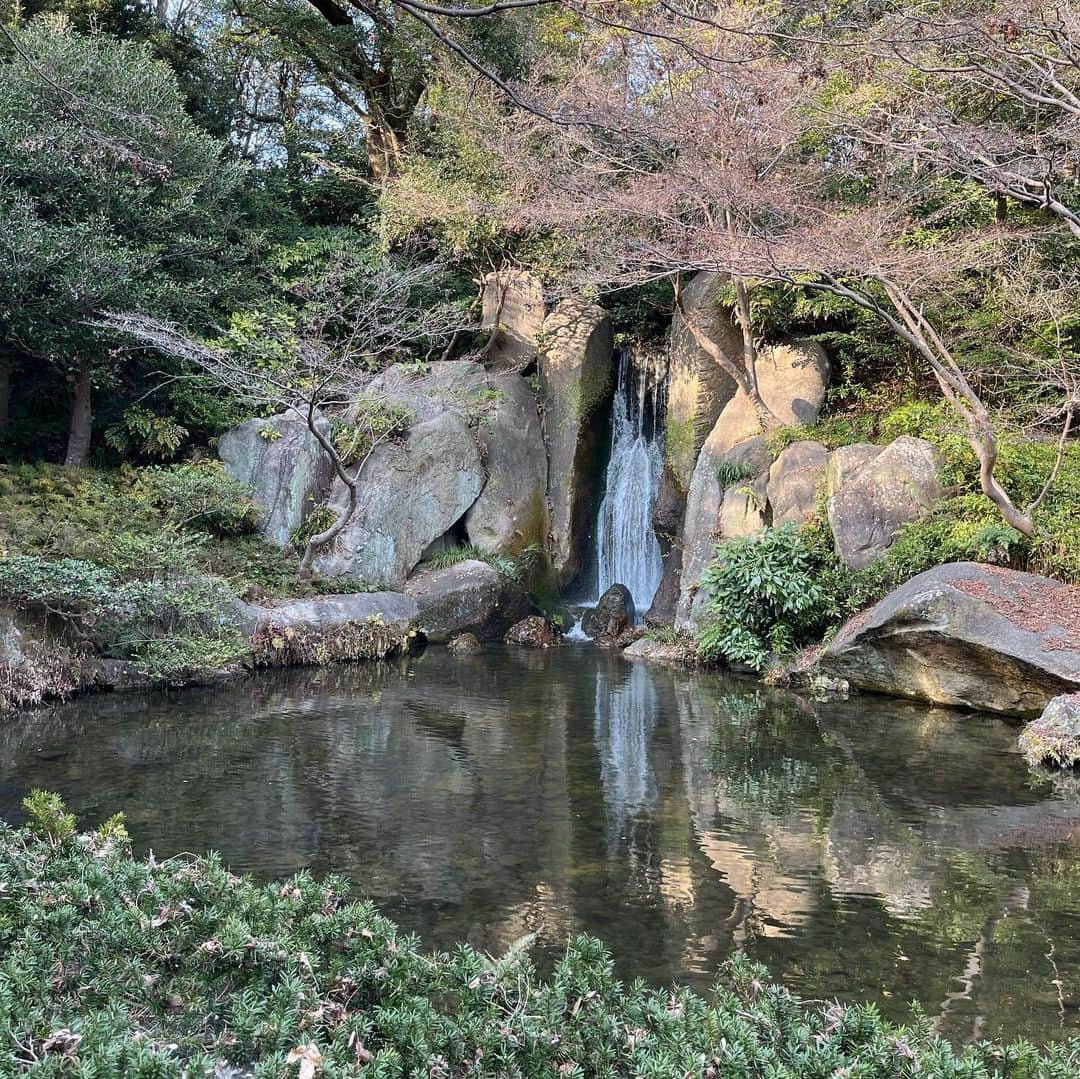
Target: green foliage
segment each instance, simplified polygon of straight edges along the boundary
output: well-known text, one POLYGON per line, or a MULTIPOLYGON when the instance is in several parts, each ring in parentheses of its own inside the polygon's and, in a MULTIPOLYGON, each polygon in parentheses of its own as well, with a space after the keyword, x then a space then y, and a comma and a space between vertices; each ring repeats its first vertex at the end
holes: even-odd
MULTIPOLYGON (((1069 1079, 1080 1066, 1080 1043, 1066 1041, 1041 1052, 1023 1041, 1007 1047, 978 1042, 955 1052, 918 1012, 907 1026, 890 1025, 872 1006, 803 1001, 768 980, 767 971, 739 956, 722 968, 715 990, 706 997, 675 987, 656 989, 615 979, 610 956, 598 941, 575 937, 549 976, 540 979, 528 957, 529 937, 494 959, 463 945, 449 953, 427 953, 366 902, 349 901, 345 880, 301 875, 265 886, 227 872, 217 857, 136 861, 115 822, 93 833, 42 837, 30 829, 0 825, 0 1010, 0 1054, 24 1075, 210 1076, 231 1074, 292 1075, 303 1058, 318 1065, 311 1075, 387 1079, 409 1076, 546 1077, 685 1076, 803 1077, 844 1075, 872 1079, 1069 1079)), ((53 803, 45 819, 64 810, 53 803)))
POLYGON ((721 490, 750 479, 754 478, 755 470, 752 465, 741 461, 734 461, 724 458, 719 463, 717 467, 717 480, 721 490))
POLYGON ((64 623, 71 635, 108 657, 134 661, 142 674, 157 680, 181 683, 196 674, 235 667, 247 650, 229 614, 230 595, 221 582, 206 578, 123 580, 104 566, 73 559, 51 561, 32 555, 10 555, 0 560, 0 599, 19 607, 46 612, 64 623))
POLYGON ((705 591, 707 620, 698 636, 700 655, 707 660, 723 660, 742 663, 761 671, 773 653, 786 654, 810 639, 823 625, 827 599, 818 581, 813 553, 793 524, 778 528, 765 530, 760 536, 735 538, 718 546, 716 559, 702 577, 702 587, 705 591))
POLYGON ((332 425, 332 439, 345 464, 352 464, 365 459, 373 447, 385 441, 406 435, 415 420, 415 414, 405 406, 362 394, 354 402, 350 420, 338 419, 332 425))
POLYGON ((76 819, 74 815, 66 812, 61 798, 57 793, 34 789, 23 800, 22 805, 28 816, 30 832, 54 845, 63 841, 71 839, 76 833, 76 819))
POLYGON ((515 558, 486 551, 473 544, 464 544, 446 548, 431 555, 424 561, 424 566, 431 569, 446 569, 464 561, 473 560, 485 562, 495 568, 498 572, 512 581, 519 582, 524 578, 530 556, 515 558))
POLYGON ((145 469, 139 475, 132 492, 161 512, 171 522, 181 527, 194 527, 219 535, 252 533, 259 524, 259 510, 251 498, 247 487, 227 474, 220 462, 208 459, 200 462, 145 469))

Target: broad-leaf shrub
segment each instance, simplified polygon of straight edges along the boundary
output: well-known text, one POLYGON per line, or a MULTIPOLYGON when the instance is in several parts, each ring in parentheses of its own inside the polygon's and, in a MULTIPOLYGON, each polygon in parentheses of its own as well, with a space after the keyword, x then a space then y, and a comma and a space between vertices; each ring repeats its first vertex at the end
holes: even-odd
POLYGON ((1008 1047, 979 1042, 956 1053, 917 1012, 911 1026, 890 1025, 870 1006, 805 1002, 768 981, 765 970, 740 957, 725 966, 715 991, 705 997, 680 988, 657 989, 618 981, 601 943, 577 937, 549 977, 539 978, 528 959, 526 942, 495 961, 463 945, 451 953, 428 953, 365 902, 352 902, 340 877, 316 881, 306 874, 266 886, 228 873, 217 857, 133 860, 122 824, 116 817, 91 834, 73 834, 61 803, 35 792, 31 827, 0 826, 0 1060, 23 1076, 139 1076, 172 1079, 235 1075, 296 1076, 301 1059, 317 1062, 318 1079, 436 1077, 706 1079, 1072 1079, 1080 1068, 1080 1042, 1063 1043, 1041 1052, 1023 1041, 1008 1047))
POLYGON ((817 578, 814 553, 793 524, 766 530, 758 536, 734 538, 718 546, 716 559, 702 577, 702 586, 706 594, 707 621, 699 636, 700 655, 707 660, 723 659, 743 663, 757 670, 763 669, 771 653, 787 653, 807 641, 822 627, 828 600, 817 578))

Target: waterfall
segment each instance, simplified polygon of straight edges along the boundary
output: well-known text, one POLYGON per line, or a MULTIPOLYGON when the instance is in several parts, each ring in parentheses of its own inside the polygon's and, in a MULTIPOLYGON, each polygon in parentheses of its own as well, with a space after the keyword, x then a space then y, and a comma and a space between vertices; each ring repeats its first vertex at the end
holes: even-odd
POLYGON ((651 605, 662 576, 662 557, 652 518, 663 469, 662 431, 667 383, 662 372, 644 363, 638 364, 631 349, 622 349, 619 354, 617 384, 612 409, 611 451, 596 529, 598 577, 597 597, 613 584, 622 583, 631 592, 639 620, 651 605))

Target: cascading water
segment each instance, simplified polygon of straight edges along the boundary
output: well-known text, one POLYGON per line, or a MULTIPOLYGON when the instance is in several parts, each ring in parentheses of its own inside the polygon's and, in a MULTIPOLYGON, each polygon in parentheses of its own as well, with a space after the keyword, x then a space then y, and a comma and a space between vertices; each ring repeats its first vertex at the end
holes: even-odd
POLYGON ((621 583, 630 590, 639 619, 649 609, 662 577, 662 557, 652 518, 663 469, 662 435, 667 379, 654 367, 637 363, 630 348, 619 352, 617 385, 613 402, 611 449, 596 531, 599 597, 614 583, 621 583))

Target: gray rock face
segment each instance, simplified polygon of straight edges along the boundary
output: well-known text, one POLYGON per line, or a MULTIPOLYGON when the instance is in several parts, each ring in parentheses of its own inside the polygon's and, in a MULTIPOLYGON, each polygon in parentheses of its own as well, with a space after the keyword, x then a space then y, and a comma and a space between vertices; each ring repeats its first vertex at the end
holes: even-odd
POLYGON ((447 646, 449 651, 455 654, 473 654, 479 652, 482 647, 480 642, 474 634, 470 633, 464 633, 451 638, 447 646))
POLYGON ((537 357, 537 342, 545 319, 545 309, 542 282, 535 274, 512 268, 489 274, 484 278, 482 300, 482 327, 494 330, 488 354, 489 363, 496 369, 522 369, 537 357))
MULTIPOLYGON (((672 319, 669 348, 669 375, 665 449, 666 463, 683 491, 688 491, 698 452, 724 407, 735 394, 736 384, 696 341, 687 326, 681 313, 676 310, 672 319)), ((688 315, 733 362, 738 362, 743 349, 741 334, 731 315, 716 303, 717 292, 727 281, 726 275, 705 271, 697 274, 684 290, 682 303, 688 315)))
POLYGON ((799 526, 812 515, 816 507, 819 484, 825 471, 829 452, 820 442, 806 440, 793 443, 782 451, 770 468, 767 485, 767 493, 774 528, 790 523, 799 526))
POLYGON ((302 631, 320 631, 377 618, 400 635, 404 635, 414 629, 419 617, 419 609, 414 599, 399 592, 387 591, 324 596, 314 599, 292 600, 273 607, 268 607, 238 602, 236 606, 237 619, 241 630, 250 636, 261 626, 272 624, 281 628, 302 631))
POLYGON ((584 612, 581 623, 581 630, 588 637, 595 638, 603 634, 616 638, 635 621, 635 609, 632 596, 628 589, 621 584, 614 584, 600 597, 595 607, 584 612))
POLYGON ((866 612, 849 621, 823 653, 819 666, 828 674, 843 678, 859 688, 939 703, 1017 715, 1037 715, 1052 697, 1080 689, 1080 588, 1034 575, 967 562, 938 566, 912 579, 866 612))
POLYGON ((623 650, 622 655, 631 660, 649 662, 665 666, 683 667, 692 666, 696 663, 696 656, 691 643, 666 643, 643 637, 631 644, 623 650))
MULTIPOLYGON (((379 588, 400 589, 428 546, 457 522, 474 502, 485 484, 480 453, 471 431, 456 412, 446 411, 413 427, 403 442, 379 446, 369 457, 360 476, 357 509, 351 521, 314 563, 314 570, 323 577, 351 576, 379 588)), ((344 507, 348 498, 344 483, 336 483, 330 502, 332 508, 344 507)))
POLYGON ((415 601, 418 609, 418 625, 431 643, 444 643, 461 633, 471 633, 481 640, 499 639, 510 625, 529 613, 531 604, 521 589, 485 562, 467 560, 444 569, 423 571, 411 579, 406 586, 407 595, 415 601))
MULTIPOLYGON (((764 438, 759 444, 760 423, 749 399, 739 390, 725 405, 702 447, 695 466, 688 496, 682 543, 683 558, 676 626, 685 630, 694 628, 694 599, 701 575, 712 559, 720 527, 719 517, 724 497, 717 475, 719 467, 742 444, 747 445, 745 452, 756 454, 765 448, 764 438)), ((792 341, 761 352, 757 365, 759 389, 770 410, 785 424, 811 424, 816 421, 823 403, 829 375, 828 360, 820 346, 812 342, 792 341)))
POLYGON ((607 407, 613 388, 613 338, 609 319, 600 307, 577 300, 562 300, 544 322, 544 344, 538 361, 544 410, 544 432, 548 453, 548 499, 551 513, 549 546, 554 580, 562 588, 572 581, 581 568, 595 486, 599 478, 602 424, 591 421, 607 407))
POLYGON ((830 453, 824 479, 824 493, 826 498, 832 498, 858 471, 864 465, 877 458, 883 452, 883 447, 872 443, 855 443, 839 447, 830 453))
POLYGON ((469 540, 483 550, 514 556, 530 546, 544 546, 549 528, 547 497, 548 474, 546 453, 534 394, 525 380, 513 374, 488 378, 488 385, 499 397, 488 416, 481 420, 477 434, 484 449, 484 462, 487 478, 484 488, 466 516, 465 522, 469 540))
MULTIPOLYGON (((260 530, 268 540, 280 547, 288 547, 293 534, 311 510, 324 499, 330 487, 334 466, 300 417, 283 413, 267 419, 253 419, 224 433, 219 440, 218 453, 228 473, 252 489, 252 498, 261 510, 260 530)), ((329 422, 320 420, 320 429, 329 434, 329 422)))
POLYGON ((861 569, 883 555, 895 540, 902 526, 923 516, 945 493, 940 477, 941 459, 937 449, 926 440, 904 436, 897 439, 872 459, 858 468, 828 501, 828 516, 838 555, 850 569, 861 569))
POLYGON ((534 615, 513 624, 504 636, 504 643, 511 645, 532 648, 546 648, 558 646, 561 642, 562 636, 558 628, 541 615, 534 615))
POLYGON ((428 421, 448 410, 453 410, 466 419, 481 412, 487 407, 482 396, 487 387, 483 366, 471 361, 448 361, 432 363, 420 371, 410 365, 396 364, 375 376, 364 388, 364 396, 408 408, 413 414, 417 423, 428 421))

